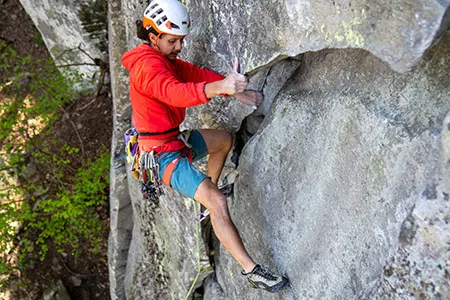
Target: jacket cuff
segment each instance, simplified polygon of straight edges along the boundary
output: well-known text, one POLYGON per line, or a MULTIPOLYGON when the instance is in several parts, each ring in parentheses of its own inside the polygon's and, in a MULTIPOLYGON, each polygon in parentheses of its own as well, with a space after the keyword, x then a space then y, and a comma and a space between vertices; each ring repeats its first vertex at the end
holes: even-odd
POLYGON ((197 90, 198 98, 201 102, 202 103, 207 103, 212 99, 208 99, 205 92, 205 85, 207 84, 206 80, 205 82, 201 82, 196 84, 197 90))

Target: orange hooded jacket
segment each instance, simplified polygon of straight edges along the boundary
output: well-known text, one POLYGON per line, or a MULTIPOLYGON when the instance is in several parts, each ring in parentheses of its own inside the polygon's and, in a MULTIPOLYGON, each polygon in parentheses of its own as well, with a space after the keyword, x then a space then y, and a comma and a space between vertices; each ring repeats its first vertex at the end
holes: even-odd
POLYGON ((130 96, 133 113, 133 123, 139 133, 150 133, 171 132, 151 137, 155 139, 165 139, 179 135, 177 130, 169 131, 180 125, 185 118, 186 108, 209 102, 204 91, 205 83, 221 80, 225 77, 210 70, 197 67, 180 59, 170 61, 167 56, 156 51, 148 44, 142 44, 137 47, 125 53, 122 58, 122 63, 130 73, 130 96))

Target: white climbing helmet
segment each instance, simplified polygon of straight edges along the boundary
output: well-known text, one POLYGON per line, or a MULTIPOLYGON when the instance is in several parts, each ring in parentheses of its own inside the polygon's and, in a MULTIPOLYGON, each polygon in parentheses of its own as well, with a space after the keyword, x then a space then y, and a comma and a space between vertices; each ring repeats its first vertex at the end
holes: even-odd
POLYGON ((143 27, 148 30, 151 27, 156 30, 160 34, 168 34, 182 36, 189 34, 189 30, 190 24, 188 12, 185 6, 177 0, 152 0, 145 10, 143 18, 143 27))

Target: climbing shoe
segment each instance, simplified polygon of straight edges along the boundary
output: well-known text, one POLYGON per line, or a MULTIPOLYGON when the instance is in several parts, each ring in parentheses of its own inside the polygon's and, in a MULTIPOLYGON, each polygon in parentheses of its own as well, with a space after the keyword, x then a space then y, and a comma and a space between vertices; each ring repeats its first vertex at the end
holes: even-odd
POLYGON ((242 275, 246 276, 250 284, 253 288, 262 289, 272 293, 276 293, 280 291, 284 288, 289 285, 289 281, 286 277, 280 276, 275 274, 263 266, 258 264, 252 271, 248 273, 244 273, 242 270, 242 275))
POLYGON ((224 196, 229 197, 233 195, 234 189, 234 183, 233 183, 231 184, 230 184, 218 187, 219 190, 224 196))

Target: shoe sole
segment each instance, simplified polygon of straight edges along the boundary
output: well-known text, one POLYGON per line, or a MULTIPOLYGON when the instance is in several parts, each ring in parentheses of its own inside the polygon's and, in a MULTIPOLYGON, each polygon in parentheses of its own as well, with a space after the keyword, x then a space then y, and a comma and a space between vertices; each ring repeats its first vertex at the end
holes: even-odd
POLYGON ((274 286, 271 287, 261 282, 262 283, 255 283, 251 281, 249 281, 250 284, 252 288, 265 290, 271 293, 276 293, 280 291, 289 285, 289 282, 284 280, 283 281, 274 286))

